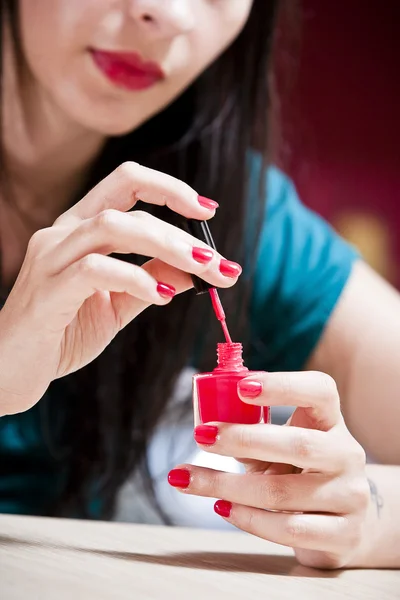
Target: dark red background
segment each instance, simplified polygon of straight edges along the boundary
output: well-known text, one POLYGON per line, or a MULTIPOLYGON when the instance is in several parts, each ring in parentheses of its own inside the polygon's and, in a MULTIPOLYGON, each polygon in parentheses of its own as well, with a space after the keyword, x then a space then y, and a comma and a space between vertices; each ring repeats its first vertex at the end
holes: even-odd
POLYGON ((283 19, 277 42, 277 87, 278 107, 275 114, 282 126, 277 148, 277 161, 293 179, 304 202, 326 217, 365 252, 369 261, 396 284, 400 285, 400 197, 400 106, 400 0, 383 0, 376 2, 357 0, 301 0, 302 10, 301 32, 288 19, 283 19))

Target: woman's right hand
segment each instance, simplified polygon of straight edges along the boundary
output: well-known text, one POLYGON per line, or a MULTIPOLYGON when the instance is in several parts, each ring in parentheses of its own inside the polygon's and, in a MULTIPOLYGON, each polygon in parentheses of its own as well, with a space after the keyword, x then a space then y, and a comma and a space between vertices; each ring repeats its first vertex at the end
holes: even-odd
POLYGON ((145 168, 135 163, 124 163, 86 195, 83 199, 57 219, 53 226, 39 231, 31 238, 19 276, 0 314, 0 415, 16 413, 29 409, 41 398, 51 381, 79 369, 97 357, 121 329, 151 304, 163 305, 169 303, 174 294, 187 290, 192 285, 189 273, 198 275, 216 287, 228 287, 234 284, 241 271, 239 265, 226 260, 204 243, 175 227, 141 211, 126 212, 139 200, 151 204, 164 205, 187 218, 206 220, 214 215, 216 207, 200 205, 198 194, 183 182, 162 173, 145 168), (110 253, 134 253, 153 258, 140 267, 109 257, 110 253))

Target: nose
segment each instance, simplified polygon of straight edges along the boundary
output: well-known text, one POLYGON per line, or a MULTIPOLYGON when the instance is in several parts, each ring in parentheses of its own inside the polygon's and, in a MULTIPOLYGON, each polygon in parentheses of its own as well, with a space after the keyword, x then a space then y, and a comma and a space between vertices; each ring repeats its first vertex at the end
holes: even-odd
POLYGON ((195 24, 194 5, 193 0, 129 0, 129 11, 130 15, 144 31, 156 38, 163 38, 174 37, 180 34, 191 32, 195 24))

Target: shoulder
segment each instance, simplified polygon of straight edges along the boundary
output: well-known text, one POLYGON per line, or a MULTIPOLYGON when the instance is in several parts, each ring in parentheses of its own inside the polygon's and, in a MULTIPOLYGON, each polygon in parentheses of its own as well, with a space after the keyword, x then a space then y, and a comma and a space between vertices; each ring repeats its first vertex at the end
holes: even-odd
POLYGON ((251 222, 252 204, 256 200, 262 176, 264 185, 263 214, 254 271, 251 310, 251 323, 253 356, 257 352, 256 368, 295 370, 302 368, 317 343, 350 275, 353 264, 358 256, 357 252, 337 234, 329 224, 302 203, 291 180, 275 166, 264 170, 260 159, 253 157, 250 169, 249 209, 251 222))

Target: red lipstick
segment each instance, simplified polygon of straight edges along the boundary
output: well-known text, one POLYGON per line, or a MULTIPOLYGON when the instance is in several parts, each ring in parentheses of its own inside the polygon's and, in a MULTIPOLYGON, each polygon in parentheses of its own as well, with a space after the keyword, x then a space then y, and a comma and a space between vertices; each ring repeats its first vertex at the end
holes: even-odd
POLYGON ((137 53, 103 51, 95 49, 91 49, 91 53, 94 62, 101 72, 116 86, 132 91, 144 90, 150 88, 166 76, 158 64, 150 61, 144 61, 141 56, 137 53))

